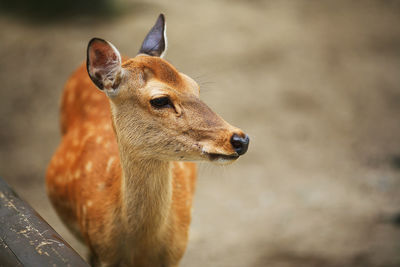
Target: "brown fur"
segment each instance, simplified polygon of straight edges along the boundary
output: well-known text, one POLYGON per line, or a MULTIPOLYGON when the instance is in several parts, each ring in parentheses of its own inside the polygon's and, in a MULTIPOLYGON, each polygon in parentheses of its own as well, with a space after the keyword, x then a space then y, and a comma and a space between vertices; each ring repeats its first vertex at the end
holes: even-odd
POLYGON ((207 153, 217 153, 227 155, 234 153, 228 139, 234 132, 244 135, 240 130, 229 125, 207 107, 198 97, 199 88, 195 82, 161 58, 141 55, 126 61, 122 65, 124 71, 118 95, 107 99, 106 95, 95 87, 89 78, 84 66, 80 67, 67 82, 61 102, 61 120, 62 140, 48 167, 46 180, 49 197, 58 214, 69 228, 90 247, 94 265, 111 266, 177 266, 186 248, 196 176, 196 164, 189 162, 179 162, 175 160, 195 160, 208 159, 207 153), (153 110, 149 102, 154 93, 168 94, 175 105, 175 110, 153 110))

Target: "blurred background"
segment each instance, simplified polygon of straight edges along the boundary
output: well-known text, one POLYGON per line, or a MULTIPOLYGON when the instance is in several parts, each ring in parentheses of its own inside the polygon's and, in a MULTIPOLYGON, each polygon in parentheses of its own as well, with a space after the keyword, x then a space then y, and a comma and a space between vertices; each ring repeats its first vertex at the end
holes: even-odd
POLYGON ((75 240, 58 219, 47 198, 44 183, 46 167, 60 140, 59 121, 59 104, 63 85, 75 68, 84 61, 87 42, 93 37, 100 37, 111 41, 125 56, 135 56, 145 35, 162 11, 167 17, 169 48, 166 59, 200 83, 202 99, 228 121, 246 131, 252 137, 248 154, 232 165, 223 168, 201 163, 189 244, 181 266, 400 266, 400 1, 294 1, 230 0, 177 1, 45 0, 0 2, 0 175, 56 229, 81 255, 86 256, 86 248, 75 240))

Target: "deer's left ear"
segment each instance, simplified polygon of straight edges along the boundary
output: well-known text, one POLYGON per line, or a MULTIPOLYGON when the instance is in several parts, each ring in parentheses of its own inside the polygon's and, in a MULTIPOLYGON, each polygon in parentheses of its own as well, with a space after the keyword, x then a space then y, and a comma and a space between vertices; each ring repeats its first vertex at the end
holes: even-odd
POLYGON ((118 87, 121 80, 121 58, 120 54, 116 48, 110 43, 102 39, 98 38, 94 38, 88 43, 87 54, 87 70, 89 75, 91 79, 96 85, 99 89, 104 90, 104 89, 109 92, 114 91, 118 87))
POLYGON ((149 32, 145 38, 143 42, 140 50, 139 53, 148 54, 146 55, 162 57, 164 56, 167 49, 167 45, 166 28, 165 18, 163 14, 160 14, 155 24, 149 32))

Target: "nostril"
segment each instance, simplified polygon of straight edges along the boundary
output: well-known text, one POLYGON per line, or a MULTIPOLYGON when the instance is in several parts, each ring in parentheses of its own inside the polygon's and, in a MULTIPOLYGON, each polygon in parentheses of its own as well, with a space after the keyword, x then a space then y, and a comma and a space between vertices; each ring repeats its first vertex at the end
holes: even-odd
POLYGON ((242 142, 240 137, 236 134, 234 134, 231 139, 231 143, 234 149, 238 149, 242 147, 242 142))
POLYGON ((247 151, 249 142, 249 138, 246 134, 245 137, 240 137, 239 135, 235 134, 233 134, 230 141, 234 149, 239 155, 243 155, 247 151))

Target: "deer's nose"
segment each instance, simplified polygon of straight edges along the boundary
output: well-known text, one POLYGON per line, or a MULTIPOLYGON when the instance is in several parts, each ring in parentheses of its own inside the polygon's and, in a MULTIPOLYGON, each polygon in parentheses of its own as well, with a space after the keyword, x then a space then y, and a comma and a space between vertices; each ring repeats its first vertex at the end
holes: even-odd
POLYGON ((249 138, 247 134, 243 137, 242 137, 235 133, 231 138, 230 141, 236 153, 237 153, 240 155, 241 155, 245 154, 248 149, 249 142, 249 138))

